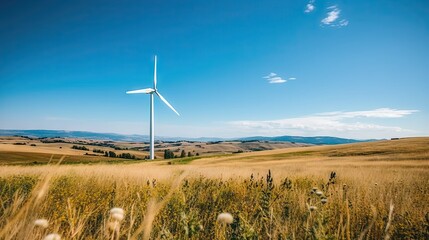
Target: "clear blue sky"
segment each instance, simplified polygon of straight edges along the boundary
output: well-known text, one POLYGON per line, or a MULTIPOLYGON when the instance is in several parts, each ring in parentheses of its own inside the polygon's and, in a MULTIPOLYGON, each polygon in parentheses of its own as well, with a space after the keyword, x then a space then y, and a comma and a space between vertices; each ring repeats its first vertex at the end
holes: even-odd
POLYGON ((325 135, 356 138, 372 138, 429 135, 429 2, 425 0, 392 1, 388 0, 334 1, 229 1, 40 1, 3 1, 0 6, 0 129, 56 129, 135 134, 149 134, 149 97, 145 95, 126 95, 125 91, 152 86, 154 54, 158 54, 158 89, 181 114, 179 118, 159 100, 155 104, 156 133, 161 136, 206 137, 232 137, 262 135, 302 135, 306 136, 325 135))

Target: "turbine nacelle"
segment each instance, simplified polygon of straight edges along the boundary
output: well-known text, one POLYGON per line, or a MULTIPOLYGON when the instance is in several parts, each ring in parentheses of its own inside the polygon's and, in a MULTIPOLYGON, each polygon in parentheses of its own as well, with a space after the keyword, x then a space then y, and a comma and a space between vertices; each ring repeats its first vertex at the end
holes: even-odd
POLYGON ((181 116, 180 115, 174 107, 156 90, 151 88, 144 88, 146 89, 142 89, 129 91, 125 92, 128 94, 143 94, 141 93, 147 94, 151 94, 155 93, 167 106, 179 116, 181 116))

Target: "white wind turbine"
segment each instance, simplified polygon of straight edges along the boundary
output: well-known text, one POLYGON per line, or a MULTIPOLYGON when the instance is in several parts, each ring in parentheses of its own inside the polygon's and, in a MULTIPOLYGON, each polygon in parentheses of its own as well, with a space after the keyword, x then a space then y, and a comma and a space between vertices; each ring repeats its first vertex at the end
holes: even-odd
POLYGON ((166 105, 178 115, 181 116, 168 101, 159 93, 156 84, 157 86, 157 68, 156 70, 157 62, 157 56, 155 55, 154 75, 153 84, 153 88, 148 88, 136 90, 128 91, 125 93, 130 94, 138 94, 142 93, 146 94, 150 94, 150 159, 154 159, 154 98, 153 94, 155 93, 166 105))

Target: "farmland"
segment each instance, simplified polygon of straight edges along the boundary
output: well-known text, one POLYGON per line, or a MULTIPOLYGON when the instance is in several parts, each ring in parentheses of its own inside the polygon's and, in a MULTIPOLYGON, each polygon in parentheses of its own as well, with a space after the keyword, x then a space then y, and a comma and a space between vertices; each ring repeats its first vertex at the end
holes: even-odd
POLYGON ((0 222, 0 239, 39 239, 48 233, 55 232, 67 239, 377 239, 385 238, 400 239, 428 239, 429 221, 429 138, 411 138, 397 140, 329 146, 314 146, 287 148, 234 154, 215 154, 198 158, 146 161, 98 162, 86 165, 83 160, 78 164, 63 164, 68 159, 90 158, 98 156, 84 156, 80 151, 63 147, 64 152, 51 152, 41 147, 36 151, 18 151, 19 144, 0 151, 3 165, 0 169, 1 199, 0 222), (108 211, 114 207, 123 208, 125 217, 118 222, 108 211), (50 164, 30 164, 38 153, 52 160, 50 164), (234 220, 229 224, 216 219, 220 213, 230 213, 234 220), (34 225, 34 219, 45 218, 50 223, 46 229, 34 225), (57 164, 64 154, 63 163, 57 164), (7 162, 8 155, 12 161, 7 162))
MULTIPOLYGON (((148 157, 148 151, 149 147, 148 143, 104 141, 100 141, 83 139, 65 138, 40 138, 18 137, 0 137, 0 164, 43 164, 49 162, 51 155, 63 155, 67 156, 63 163, 67 164, 90 163, 98 163, 121 162, 121 158, 105 158, 103 152, 113 152, 117 155, 129 153, 135 156, 137 160, 142 160, 148 157)), ((155 154, 158 159, 162 159, 166 149, 171 150, 176 157, 179 157, 183 150, 187 155, 198 156, 228 155, 228 154, 297 147, 310 146, 307 144, 283 142, 235 141, 198 142, 188 141, 174 141, 172 142, 157 142, 155 145, 155 154)))

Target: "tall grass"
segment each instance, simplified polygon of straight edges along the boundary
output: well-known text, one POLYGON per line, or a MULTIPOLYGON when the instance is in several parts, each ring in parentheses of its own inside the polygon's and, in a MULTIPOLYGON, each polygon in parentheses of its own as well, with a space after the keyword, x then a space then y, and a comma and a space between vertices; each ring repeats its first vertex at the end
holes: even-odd
POLYGON ((57 233, 64 239, 384 239, 429 239, 429 191, 427 171, 414 171, 412 175, 405 169, 394 174, 376 175, 365 175, 358 172, 341 175, 341 173, 296 175, 279 174, 266 170, 264 174, 257 173, 241 176, 217 178, 196 174, 184 174, 180 170, 167 177, 157 178, 134 175, 117 175, 103 174, 89 175, 71 171, 59 173, 54 168, 43 174, 23 174, 16 172, 0 177, 0 239, 41 239, 50 233, 57 233), (124 209, 124 219, 114 220, 110 211, 113 207, 124 209), (232 223, 220 222, 217 217, 222 213, 230 213, 233 217, 232 223), (50 225, 46 228, 41 228, 33 225, 36 219, 47 219, 50 225))

